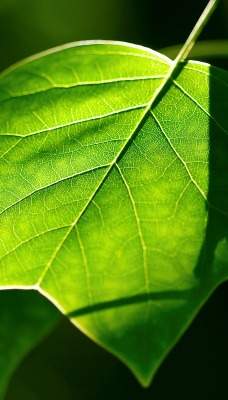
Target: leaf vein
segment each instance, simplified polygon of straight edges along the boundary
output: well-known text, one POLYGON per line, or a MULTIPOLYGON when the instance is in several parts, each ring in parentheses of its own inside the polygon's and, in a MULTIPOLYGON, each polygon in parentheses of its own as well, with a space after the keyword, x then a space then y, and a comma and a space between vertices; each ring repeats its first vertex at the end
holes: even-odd
POLYGON ((38 192, 46 189, 56 185, 57 184, 61 182, 63 182, 81 175, 85 174, 89 172, 95 171, 95 170, 104 168, 109 166, 109 164, 105 165, 103 165, 92 168, 87 170, 81 171, 77 173, 60 179, 56 181, 44 186, 37 189, 32 192, 31 192, 22 198, 18 200, 4 209, 4 210, 0 212, 0 216, 8 210, 20 203, 24 200, 28 198, 38 192))
POLYGON ((116 162, 116 167, 125 186, 128 193, 128 195, 130 199, 134 213, 135 218, 139 237, 142 249, 143 259, 143 267, 145 283, 145 288, 148 294, 149 291, 150 283, 148 267, 147 256, 147 250, 144 238, 142 232, 142 230, 140 220, 135 202, 130 188, 123 173, 122 173, 121 169, 117 163, 116 162))
POLYGON ((165 77, 165 76, 161 74, 162 75, 145 76, 120 78, 112 79, 109 80, 93 81, 78 82, 73 84, 57 84, 51 83, 53 87, 43 88, 39 88, 38 90, 34 91, 23 92, 15 94, 16 95, 11 94, 7 97, 0 100, 0 103, 3 103, 7 101, 14 100, 14 99, 26 97, 57 90, 60 89, 71 89, 82 86, 92 86, 109 84, 121 82, 132 82, 150 80, 161 79, 165 77))
POLYGON ((81 123, 88 122, 105 118, 114 115, 122 113, 139 109, 146 107, 149 104, 147 103, 143 104, 139 104, 141 105, 132 106, 121 110, 116 110, 113 112, 97 116, 86 118, 80 120, 72 121, 68 123, 62 124, 45 129, 32 132, 29 133, 24 135, 13 133, 0 133, 0 136, 4 136, 15 137, 25 138, 31 136, 42 133, 45 133, 59 129, 67 127, 81 123))
POLYGON ((19 248, 25 244, 26 244, 35 239, 48 233, 56 231, 69 227, 69 225, 64 225, 62 226, 57 227, 44 231, 45 232, 41 232, 34 236, 28 238, 28 239, 21 242, 16 246, 9 251, 7 252, 2 256, 0 258, 2 260, 6 257, 8 256, 19 248))
POLYGON ((220 129, 226 134, 228 134, 228 133, 225 128, 223 128, 209 112, 195 99, 180 85, 178 84, 176 80, 173 80, 173 82, 178 89, 183 93, 193 102, 210 118, 212 119, 219 128, 220 129))
POLYGON ((191 174, 191 173, 187 165, 187 164, 182 158, 173 145, 170 139, 165 132, 161 124, 157 118, 152 110, 150 110, 152 116, 156 122, 161 131, 169 144, 171 148, 184 167, 186 171, 188 176, 195 186, 207 203, 208 205, 208 201, 206 195, 197 183, 191 174))

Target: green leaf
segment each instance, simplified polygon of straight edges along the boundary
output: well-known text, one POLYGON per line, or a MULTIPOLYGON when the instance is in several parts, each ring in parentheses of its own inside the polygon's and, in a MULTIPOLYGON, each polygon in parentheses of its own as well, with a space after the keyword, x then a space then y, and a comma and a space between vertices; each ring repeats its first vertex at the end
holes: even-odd
POLYGON ((22 359, 41 338, 51 329, 58 319, 59 314, 52 304, 39 294, 33 291, 12 291, 5 291, 0 294, 0 322, 1 326, 0 331, 0 397, 2 400, 12 374, 22 359))
POLYGON ((181 63, 172 75, 173 62, 154 51, 136 46, 113 42, 86 42, 58 49, 27 60, 3 73, 0 80, 0 132, 1 136, 0 183, 1 240, 0 245, 0 281, 3 288, 24 287, 38 290, 48 298, 86 334, 121 359, 132 371, 143 385, 147 386, 165 356, 179 338, 213 290, 228 277, 227 258, 227 125, 227 72, 196 62, 181 63))

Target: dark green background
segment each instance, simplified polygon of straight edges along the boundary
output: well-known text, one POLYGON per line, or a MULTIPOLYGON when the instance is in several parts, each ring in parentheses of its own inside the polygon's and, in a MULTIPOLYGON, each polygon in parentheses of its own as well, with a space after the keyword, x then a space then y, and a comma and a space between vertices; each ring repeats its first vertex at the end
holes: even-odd
MULTIPOLYGON (((69 42, 88 39, 103 39, 120 40, 143 45, 156 49, 166 46, 182 43, 190 32, 194 24, 207 3, 207 0, 192 0, 188 1, 182 0, 64 0, 0 0, 0 47, 1 51, 0 70, 23 58, 46 49, 69 42)), ((228 30, 228 0, 223 0, 201 35, 201 39, 208 39, 227 38, 228 30)))
MULTIPOLYGON (((122 400, 204 400, 227 399, 227 388, 228 328, 227 317, 228 305, 227 284, 222 284, 202 310, 190 328, 162 365, 150 389, 142 389, 124 366, 81 334, 64 317, 58 326, 23 362, 13 377, 7 396, 7 400, 73 400, 117 399, 122 400)), ((48 48, 69 42, 87 39, 104 39, 119 40, 143 45, 156 49, 184 42, 207 2, 202 0, 181 1, 159 0, 26 0, 0 0, 0 71, 18 60, 48 48)), ((228 0, 223 0, 201 36, 201 40, 227 38, 228 28, 228 0)), ((218 66, 225 67, 228 63, 218 60, 207 60, 218 66)))

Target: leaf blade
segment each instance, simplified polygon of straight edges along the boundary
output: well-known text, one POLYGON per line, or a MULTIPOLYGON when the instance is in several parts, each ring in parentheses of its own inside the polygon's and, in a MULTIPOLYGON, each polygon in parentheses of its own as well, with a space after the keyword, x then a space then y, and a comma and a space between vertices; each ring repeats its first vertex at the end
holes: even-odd
MULTIPOLYGON (((210 66, 191 62, 180 69, 173 83, 166 81, 171 77, 172 63, 152 51, 119 44, 89 43, 83 47, 70 48, 71 54, 65 61, 64 50, 33 60, 2 76, 3 88, 2 93, 12 93, 12 99, 5 98, 0 127, 4 145, 1 169, 6 171, 1 190, 6 201, 2 206, 3 237, 10 239, 3 242, 1 264, 1 281, 3 286, 28 285, 37 289, 52 301, 91 337, 122 359, 144 385, 148 385, 159 364, 211 292, 227 276, 226 257, 217 275, 210 271, 207 277, 200 277, 196 272, 205 238, 211 209, 226 212, 225 205, 210 199, 210 124, 215 122, 216 131, 224 132, 224 106, 220 102, 213 115, 209 101, 210 66), (84 84, 72 86, 72 59, 79 70, 73 76, 87 74, 88 85, 84 85, 86 79, 77 79, 84 84), (11 75, 19 81, 18 92, 13 92, 9 83, 11 75), (48 75, 33 73, 39 68, 48 70, 48 75), (6 131, 22 137, 6 137, 6 131), (9 119, 16 103, 18 112, 9 119), (31 87, 40 87, 36 94, 31 87), (50 87, 61 86, 50 92, 50 87), (14 267, 19 263, 21 272, 14 267)), ((214 69, 215 81, 227 80, 227 73, 214 69)), ((223 82, 215 98, 225 93, 223 82)))

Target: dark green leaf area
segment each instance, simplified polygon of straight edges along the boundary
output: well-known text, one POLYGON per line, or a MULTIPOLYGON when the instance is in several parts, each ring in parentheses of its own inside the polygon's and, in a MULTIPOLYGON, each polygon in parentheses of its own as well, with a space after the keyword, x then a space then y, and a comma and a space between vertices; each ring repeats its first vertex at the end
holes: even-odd
POLYGON ((51 329, 56 323, 59 317, 59 314, 52 304, 39 294, 33 291, 25 291, 12 290, 8 291, 1 291, 0 296, 0 398, 3 399, 12 374, 21 361, 25 356, 51 329))

